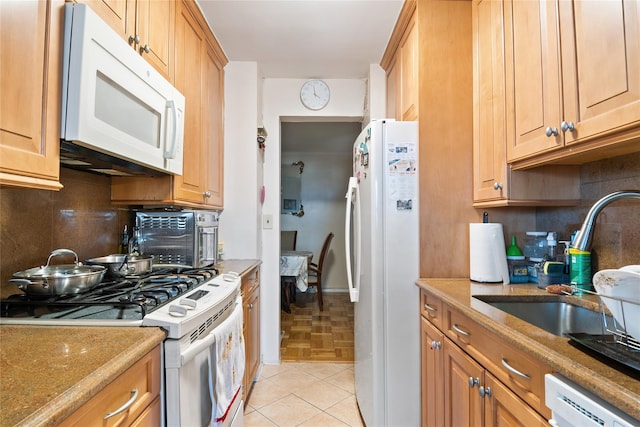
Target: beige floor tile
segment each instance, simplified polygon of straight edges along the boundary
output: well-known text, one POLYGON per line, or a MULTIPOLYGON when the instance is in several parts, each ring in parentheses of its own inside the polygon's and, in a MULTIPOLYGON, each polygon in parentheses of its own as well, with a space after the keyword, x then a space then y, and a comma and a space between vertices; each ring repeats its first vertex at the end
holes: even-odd
POLYGON ((319 380, 315 377, 299 370, 293 370, 285 372, 269 377, 269 381, 286 390, 287 390, 291 393, 295 393, 308 387, 313 383, 319 380))
POLYGON ((269 379, 266 379, 255 382, 253 389, 249 396, 249 403, 254 409, 259 409, 284 397, 292 393, 288 389, 276 384, 269 379))
POLYGON ((340 402, 327 409, 325 412, 331 415, 352 427, 364 427, 364 424, 361 419, 355 396, 352 395, 340 402))
POLYGON ((334 385, 321 381, 317 381, 294 393, 299 397, 319 408, 324 410, 343 400, 351 394, 348 392, 334 385))
POLYGON ((243 422, 245 427, 273 427, 277 425, 272 422, 259 412, 255 411, 244 416, 243 422))
POLYGON ((289 363, 283 363, 279 365, 266 365, 268 364, 263 365, 260 374, 260 378, 269 378, 280 373, 285 372, 294 368, 293 364, 289 363))
POLYGON ((332 416, 324 412, 315 416, 310 419, 299 425, 301 427, 344 427, 348 425, 332 416))
POLYGON ((354 373, 353 369, 346 369, 342 371, 325 379, 325 381, 336 386, 341 388, 346 391, 353 394, 355 393, 354 378, 354 373))
POLYGON ((299 364, 299 369, 319 379, 326 379, 326 378, 337 374, 349 368, 351 364, 332 363, 314 362, 303 362, 299 364))
POLYGON ((316 407, 294 395, 289 395, 265 407, 261 408, 259 412, 279 427, 291 427, 296 426, 323 412, 316 407))

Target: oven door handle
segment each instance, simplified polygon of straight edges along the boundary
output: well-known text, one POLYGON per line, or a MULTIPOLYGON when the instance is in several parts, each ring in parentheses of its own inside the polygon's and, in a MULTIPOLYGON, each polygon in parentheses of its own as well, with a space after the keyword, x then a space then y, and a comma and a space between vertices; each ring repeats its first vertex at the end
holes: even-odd
POLYGON ((212 330, 206 337, 200 339, 186 349, 181 355, 181 366, 185 365, 197 355, 204 351, 210 347, 215 343, 215 335, 212 330))

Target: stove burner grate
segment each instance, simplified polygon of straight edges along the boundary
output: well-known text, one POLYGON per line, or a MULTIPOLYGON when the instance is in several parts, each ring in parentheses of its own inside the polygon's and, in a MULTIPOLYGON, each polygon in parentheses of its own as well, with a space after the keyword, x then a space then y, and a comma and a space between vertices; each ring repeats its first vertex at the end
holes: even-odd
POLYGON ((128 276, 123 279, 103 282, 86 293, 62 296, 35 296, 24 294, 11 295, 7 299, 0 301, 0 316, 15 318, 85 319, 126 319, 141 320, 147 314, 218 275, 218 269, 211 267, 202 269, 180 268, 163 268, 142 276, 128 276))

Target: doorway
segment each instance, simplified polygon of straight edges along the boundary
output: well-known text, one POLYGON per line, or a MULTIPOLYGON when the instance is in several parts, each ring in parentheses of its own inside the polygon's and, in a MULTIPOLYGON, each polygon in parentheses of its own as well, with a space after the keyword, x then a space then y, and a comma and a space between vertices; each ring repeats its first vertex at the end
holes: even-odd
POLYGON ((296 231, 296 250, 311 251, 313 255, 312 261, 317 263, 323 243, 328 233, 332 232, 335 236, 325 258, 322 283, 323 311, 319 309, 318 299, 313 287, 305 292, 297 292, 295 301, 291 305, 291 313, 280 311, 281 335, 280 356, 282 361, 331 361, 342 362, 353 361, 353 306, 349 301, 346 271, 344 241, 344 196, 348 179, 352 169, 352 146, 362 127, 362 122, 312 122, 282 121, 281 126, 281 203, 280 230, 296 231), (283 183, 288 185, 293 181, 296 185, 284 188, 283 183), (292 188, 299 188, 299 193, 290 192, 292 188), (281 209, 292 207, 297 202, 296 209, 281 209))

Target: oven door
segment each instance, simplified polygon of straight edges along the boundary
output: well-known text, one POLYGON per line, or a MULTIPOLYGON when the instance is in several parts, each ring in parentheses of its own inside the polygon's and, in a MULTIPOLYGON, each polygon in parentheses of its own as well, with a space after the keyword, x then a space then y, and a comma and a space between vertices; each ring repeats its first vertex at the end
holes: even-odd
POLYGON ((105 155, 167 173, 182 174, 184 113, 185 99, 179 92, 85 4, 67 3, 65 7, 65 41, 64 48, 61 135, 61 139, 102 154, 96 156, 101 159, 105 155))
MULTIPOLYGON (((230 405, 227 414, 223 421, 211 423, 212 417, 216 410, 212 395, 211 387, 216 387, 211 381, 215 381, 215 373, 211 373, 209 359, 211 352, 215 352, 216 338, 216 328, 223 327, 219 325, 205 336, 188 345, 184 342, 189 340, 189 335, 180 339, 169 339, 165 341, 165 393, 166 425, 170 427, 179 426, 186 427, 211 426, 215 427, 242 426, 243 420, 243 411, 242 390, 240 389, 230 405)), ((239 297, 229 318, 238 314, 242 320, 242 304, 239 297)), ((242 361, 244 365, 244 346, 242 346, 242 361)))

